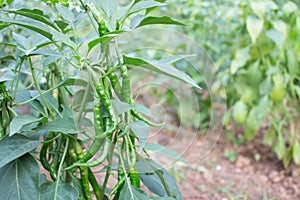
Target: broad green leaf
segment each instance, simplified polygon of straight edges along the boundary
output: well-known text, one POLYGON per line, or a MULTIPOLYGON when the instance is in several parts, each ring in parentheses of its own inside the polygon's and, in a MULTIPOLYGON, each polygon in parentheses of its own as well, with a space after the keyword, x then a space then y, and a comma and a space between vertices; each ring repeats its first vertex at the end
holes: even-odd
POLYGON ((267 30, 266 34, 268 38, 269 38, 278 45, 278 47, 282 48, 285 42, 285 37, 282 33, 277 30, 273 29, 272 29, 268 31, 267 30))
POLYGON ((276 137, 276 132, 274 128, 272 127, 271 127, 266 131, 264 132, 263 141, 264 144, 271 146, 273 145, 275 141, 277 136, 276 137))
POLYGON ((104 0, 98 1, 92 0, 93 3, 101 8, 106 15, 108 19, 112 18, 115 14, 117 10, 118 5, 118 1, 116 0, 104 0))
POLYGON ((63 16, 61 17, 72 25, 73 28, 74 24, 73 23, 75 19, 74 14, 66 7, 59 4, 56 4, 56 8, 61 16, 63 16))
POLYGON ((117 115, 123 114, 124 113, 132 109, 134 107, 132 106, 127 103, 119 101, 120 100, 113 99, 112 101, 111 99, 114 109, 115 107, 115 109, 117 113, 117 115))
POLYGON ((78 130, 74 120, 73 118, 58 118, 54 120, 49 122, 45 125, 38 128, 37 130, 49 131, 60 132, 64 133, 65 134, 74 134, 79 132, 79 130, 78 130))
POLYGON ((52 34, 50 32, 48 27, 43 24, 39 23, 35 22, 37 21, 31 20, 19 19, 13 20, 15 19, 0 18, 0 21, 17 25, 23 27, 27 28, 42 35, 50 40, 52 40, 52 34))
POLYGON ((32 140, 24 136, 20 135, 15 135, 11 137, 6 136, 4 139, 0 140, 0 168, 2 167, 13 160, 20 157, 28 152, 29 152, 34 149, 40 144, 40 140, 32 140))
POLYGON ((120 195, 119 199, 134 200, 146 200, 150 199, 146 193, 138 188, 136 188, 128 183, 129 182, 125 182, 125 184, 122 189, 120 195))
POLYGON ((249 140, 253 140, 256 133, 260 128, 263 123, 265 118, 268 114, 270 110, 271 106, 271 102, 267 95, 261 98, 258 105, 254 107, 253 106, 248 116, 246 122, 245 137, 249 140))
POLYGON ((265 2, 261 1, 251 1, 250 5, 253 11, 256 15, 262 19, 263 19, 266 11, 266 7, 265 2))
POLYGON ((151 71, 154 71, 160 74, 162 74, 182 81, 192 85, 193 86, 200 89, 200 88, 188 75, 169 65, 164 64, 154 60, 138 58, 136 57, 123 56, 124 64, 125 64, 133 66, 138 66, 147 69, 151 71))
POLYGON ((51 183, 46 183, 40 186, 42 187, 40 188, 41 194, 41 199, 44 200, 77 200, 79 195, 78 191, 72 186, 69 184, 64 183, 60 182, 59 183, 55 182, 51 183))
POLYGON ((300 162, 300 145, 297 139, 293 144, 293 159, 296 164, 299 164, 300 162))
POLYGON ((287 48, 286 57, 287 55, 288 64, 288 68, 290 76, 293 77, 297 75, 298 67, 297 61, 295 55, 295 54, 292 50, 288 49, 287 48))
POLYGON ((260 83, 259 90, 260 94, 265 95, 269 95, 271 92, 273 88, 272 78, 269 76, 268 75, 264 81, 260 83))
POLYGON ((263 29, 264 21, 255 17, 249 16, 248 16, 246 20, 246 22, 247 30, 251 38, 251 40, 253 44, 257 42, 256 41, 260 34, 263 29))
POLYGON ((233 110, 233 117, 235 121, 239 124, 243 124, 246 120, 248 112, 248 109, 246 104, 242 101, 239 101, 235 103, 233 110))
POLYGON ((285 38, 286 38, 288 34, 287 31, 288 33, 288 28, 286 23, 284 21, 280 20, 273 20, 272 23, 273 26, 275 30, 276 30, 282 33, 284 37, 285 38))
POLYGON ((191 57, 196 56, 196 54, 194 55, 181 55, 171 56, 165 57, 159 60, 159 62, 166 64, 171 64, 183 59, 188 58, 186 57, 191 57))
POLYGON ((1 188, 0 186, 1 199, 14 200, 12 199, 29 200, 39 200, 40 198, 39 188, 40 184, 40 172, 38 164, 31 154, 27 154, 12 161, 0 169, 0 182, 1 188))
POLYGON ((142 10, 144 9, 156 7, 163 6, 167 5, 164 3, 157 2, 157 1, 150 0, 148 1, 140 1, 135 4, 130 8, 129 15, 142 10))
POLYGON ((231 69, 230 67, 231 74, 235 74, 238 70, 240 68, 244 66, 251 57, 250 52, 250 48, 248 47, 245 48, 237 50, 236 54, 235 52, 235 57, 232 62, 231 65, 231 69))
POLYGON ((149 126, 145 123, 141 121, 137 120, 132 123, 130 127, 134 134, 138 137, 139 143, 139 148, 141 152, 143 148, 144 148, 149 137, 149 126))
POLYGON ((149 17, 145 17, 142 19, 140 21, 134 28, 137 28, 143 26, 157 24, 162 24, 177 25, 184 26, 186 25, 182 23, 171 18, 167 16, 158 17, 154 16, 147 16, 149 17))
POLYGON ((0 83, 13 80, 15 77, 15 73, 10 69, 6 69, 8 70, 1 70, 0 73, 0 83))
POLYGON ((183 158, 176 152, 163 146, 159 144, 154 144, 150 143, 152 144, 146 144, 144 147, 144 149, 154 152, 158 153, 167 157, 177 160, 186 164, 187 166, 191 167, 191 164, 183 158))
POLYGON ((165 189, 164 185, 166 185, 169 191, 171 196, 178 200, 182 200, 183 198, 177 185, 176 186, 176 181, 174 177, 170 175, 168 171, 158 164, 152 160, 148 159, 143 159, 139 161, 138 161, 136 165, 138 171, 140 175, 140 177, 145 186, 152 192, 157 195, 161 197, 168 197, 167 193, 165 189), (160 179, 160 175, 164 179, 162 180, 160 179))
POLYGON ((45 118, 38 118, 30 114, 28 115, 21 115, 14 117, 10 124, 10 131, 9 136, 11 136, 19 132, 23 126, 37 122, 38 122, 44 119, 45 118))
POLYGON ((53 30, 49 32, 53 35, 53 40, 60 41, 70 47, 74 50, 76 49, 76 44, 72 41, 71 40, 68 36, 60 32, 53 30))
POLYGON ((277 133, 279 134, 278 137, 277 143, 276 143, 274 147, 274 151, 277 155, 278 159, 282 159, 284 156, 286 149, 285 141, 281 134, 282 133, 277 133))
POLYGON ((23 16, 27 17, 40 22, 45 24, 46 25, 50 26, 55 29, 58 30, 56 26, 54 25, 52 21, 49 20, 47 16, 43 14, 43 11, 36 9, 31 9, 23 8, 19 10, 6 10, 6 12, 12 13, 23 16))

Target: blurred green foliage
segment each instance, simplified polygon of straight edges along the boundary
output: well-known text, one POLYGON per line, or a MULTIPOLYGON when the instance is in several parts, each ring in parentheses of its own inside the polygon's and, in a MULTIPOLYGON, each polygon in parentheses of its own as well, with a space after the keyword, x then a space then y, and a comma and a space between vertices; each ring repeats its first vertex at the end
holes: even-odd
POLYGON ((169 12, 181 17, 189 26, 182 28, 183 31, 198 42, 205 49, 215 62, 218 69, 218 78, 211 91, 222 96, 219 85, 225 85, 227 97, 227 104, 232 121, 226 125, 226 130, 232 130, 241 125, 245 128, 243 137, 251 141, 258 133, 262 134, 264 143, 271 146, 280 160, 281 158, 286 167, 292 159, 299 165, 300 159, 299 142, 300 88, 300 8, 296 1, 284 1, 260 0, 254 1, 232 0, 223 1, 219 0, 208 1, 180 0, 170 0, 169 12))

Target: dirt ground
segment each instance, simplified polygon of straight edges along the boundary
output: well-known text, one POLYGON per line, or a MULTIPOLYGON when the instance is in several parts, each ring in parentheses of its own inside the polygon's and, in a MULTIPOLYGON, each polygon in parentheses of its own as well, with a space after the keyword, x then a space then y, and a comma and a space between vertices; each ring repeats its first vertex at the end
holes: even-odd
MULTIPOLYGON (((182 166, 178 168, 178 164, 174 165, 173 173, 178 180, 178 184, 185 199, 190 200, 194 199, 213 200, 233 200, 240 199, 263 200, 289 200, 300 199, 300 167, 293 164, 286 169, 283 168, 282 164, 271 151, 271 149, 261 143, 261 139, 255 139, 254 142, 248 143, 242 145, 234 146, 225 138, 225 134, 223 133, 212 151, 203 159, 199 159, 199 151, 204 137, 197 137, 182 156, 191 163, 194 169, 192 169, 182 166), (224 156, 225 150, 231 150, 237 152, 236 162, 232 163, 224 156), (260 159, 255 159, 255 155, 260 155, 260 159)), ((175 141, 179 147, 183 145, 184 140, 175 141)), ((159 136, 162 138, 167 137, 164 140, 170 139, 170 136, 159 136)))

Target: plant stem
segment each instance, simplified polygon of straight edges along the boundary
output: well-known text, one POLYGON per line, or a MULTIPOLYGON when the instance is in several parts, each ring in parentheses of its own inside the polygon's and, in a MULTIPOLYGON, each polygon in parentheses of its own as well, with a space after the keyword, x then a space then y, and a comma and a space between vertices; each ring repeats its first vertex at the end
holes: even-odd
POLYGON ((58 199, 57 198, 57 195, 58 187, 60 179, 60 174, 62 170, 62 168, 67 152, 69 144, 69 138, 67 137, 66 143, 63 154, 62 159, 61 158, 60 164, 58 170, 56 183, 55 192, 54 200, 58 199))
POLYGON ((55 116, 52 111, 47 101, 43 95, 41 91, 40 87, 36 79, 36 77, 34 71, 35 71, 30 57, 28 57, 28 62, 31 70, 32 76, 35 86, 38 91, 38 92, 46 106, 51 116, 54 118, 55 116))

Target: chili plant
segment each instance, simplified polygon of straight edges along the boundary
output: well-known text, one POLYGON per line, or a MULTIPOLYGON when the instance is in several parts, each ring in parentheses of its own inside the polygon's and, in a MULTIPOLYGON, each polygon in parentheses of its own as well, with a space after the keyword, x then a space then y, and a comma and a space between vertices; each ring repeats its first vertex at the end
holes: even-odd
POLYGON ((163 153, 189 164, 176 153, 157 144, 146 144, 149 126, 158 127, 165 123, 151 121, 149 110, 135 102, 130 84, 132 67, 141 67, 182 81, 194 87, 199 88, 190 77, 173 67, 171 62, 167 64, 119 52, 117 36, 144 26, 154 24, 163 24, 184 25, 168 16, 148 16, 154 8, 166 5, 157 1, 131 1, 126 4, 120 4, 115 0, 96 1, 92 0, 69 2, 68 1, 47 1, 5 2, 9 5, 2 4, 0 15, 1 46, 0 53, 1 76, 0 81, 1 92, 0 167, 0 191, 2 199, 182 199, 182 196, 172 176, 162 166, 150 159, 150 151, 163 153), (149 195, 141 189, 141 182, 150 190, 149 195), (47 176, 41 174, 39 165, 42 167, 47 176), (102 173, 102 180, 97 174, 102 173))

